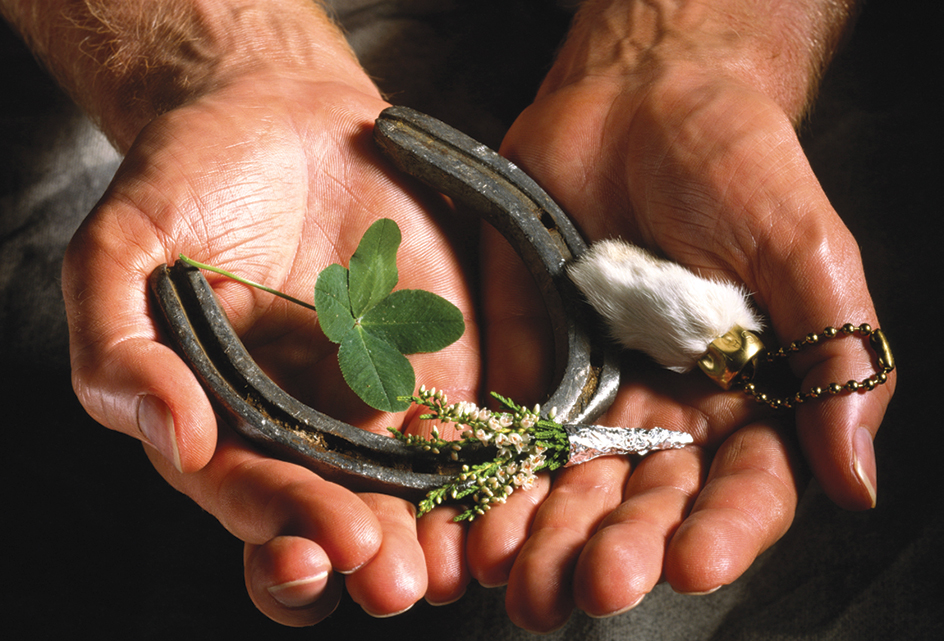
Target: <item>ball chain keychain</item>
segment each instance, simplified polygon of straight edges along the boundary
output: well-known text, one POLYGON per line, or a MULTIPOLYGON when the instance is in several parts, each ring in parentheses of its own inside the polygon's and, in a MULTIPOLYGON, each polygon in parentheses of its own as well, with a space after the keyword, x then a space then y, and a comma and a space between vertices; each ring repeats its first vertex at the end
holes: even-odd
MULTIPOLYGON (((764 403, 775 409, 789 409, 805 402, 827 395, 837 395, 844 392, 869 391, 886 382, 889 374, 895 367, 893 355, 884 332, 865 323, 858 326, 848 323, 839 328, 828 326, 820 334, 812 333, 801 340, 795 341, 785 348, 780 348, 775 351, 762 351, 755 356, 765 362, 773 362, 830 339, 855 335, 868 338, 871 348, 875 352, 879 367, 878 371, 860 381, 850 380, 844 384, 834 382, 825 387, 818 386, 804 392, 800 391, 789 397, 775 397, 760 390, 757 385, 745 377, 736 376, 734 380, 740 382, 744 391, 759 402, 764 403)), ((709 348, 709 353, 698 363, 706 373, 717 381, 716 372, 723 372, 722 379, 737 373, 736 365, 745 358, 737 352, 737 342, 753 341, 757 336, 749 337, 734 328, 734 341, 727 335, 713 342, 709 348), (730 343, 734 352, 724 352, 730 343)))

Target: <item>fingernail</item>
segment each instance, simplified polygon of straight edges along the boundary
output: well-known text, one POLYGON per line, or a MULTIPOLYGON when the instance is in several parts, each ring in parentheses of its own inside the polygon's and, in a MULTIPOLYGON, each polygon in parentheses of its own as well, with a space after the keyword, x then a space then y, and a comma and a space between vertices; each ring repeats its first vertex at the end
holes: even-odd
POLYGON ((309 577, 287 582, 266 588, 272 598, 287 608, 301 608, 312 604, 320 597, 324 590, 328 580, 328 572, 324 571, 309 577))
POLYGON ((717 587, 702 591, 682 592, 678 593, 687 596, 706 596, 718 591, 722 586, 717 586, 717 587))
POLYGON ((399 611, 385 614, 380 614, 374 613, 367 609, 362 606, 363 611, 374 618, 381 619, 389 618, 397 616, 406 612, 413 608, 414 603, 399 611))
POLYGON ((342 569, 335 567, 333 570, 342 575, 350 575, 356 572, 369 563, 369 560, 349 569, 342 569))
POLYGON ((645 598, 646 594, 643 594, 631 603, 615 611, 604 614, 593 614, 587 613, 590 618, 601 619, 609 618, 623 614, 628 611, 633 609, 639 605, 645 598))
POLYGON ((480 579, 479 582, 480 586, 487 589, 493 589, 505 587, 507 585, 507 581, 508 580, 494 583, 484 582, 480 579))
POLYGON ((868 429, 860 427, 853 436, 854 468, 856 475, 870 496, 872 509, 876 506, 877 501, 876 482, 877 473, 874 449, 872 436, 868 429))
POLYGON ((158 398, 152 395, 146 395, 141 398, 137 412, 137 420, 139 429, 147 441, 161 453, 177 470, 182 472, 182 467, 176 434, 173 416, 166 404, 158 398))
POLYGON ((458 601, 464 596, 466 591, 463 589, 459 594, 454 597, 447 600, 440 601, 438 600, 431 600, 429 597, 425 597, 426 602, 431 606, 436 607, 440 607, 444 606, 449 605, 458 601))

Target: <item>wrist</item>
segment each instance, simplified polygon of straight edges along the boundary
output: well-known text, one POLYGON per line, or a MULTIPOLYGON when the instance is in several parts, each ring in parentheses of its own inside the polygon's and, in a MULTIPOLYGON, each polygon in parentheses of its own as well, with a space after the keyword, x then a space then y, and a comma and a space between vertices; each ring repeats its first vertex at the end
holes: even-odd
POLYGON ((357 62, 344 37, 314 0, 247 0, 238 5, 221 0, 172 0, 157 2, 143 0, 0 0, 5 14, 67 92, 85 109, 121 151, 126 150, 142 127, 157 116, 247 76, 258 78, 295 78, 318 82, 339 82, 376 93, 376 89, 357 62))
POLYGON ((643 93, 661 80, 726 78, 750 86, 778 104, 793 122, 800 120, 811 101, 822 72, 846 26, 854 0, 790 0, 780 3, 762 3, 751 0, 694 1, 665 3, 618 0, 588 0, 583 3, 561 52, 541 91, 546 93, 583 80, 614 84, 614 91, 643 93))

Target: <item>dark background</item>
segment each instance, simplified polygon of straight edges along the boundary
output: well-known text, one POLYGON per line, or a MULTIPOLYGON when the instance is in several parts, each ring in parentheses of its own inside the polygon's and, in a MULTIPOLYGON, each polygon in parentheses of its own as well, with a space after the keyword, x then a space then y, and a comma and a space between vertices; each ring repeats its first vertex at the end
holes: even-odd
MULTIPOLYGON (((120 639, 365 638, 367 634, 464 639, 506 639, 520 636, 504 614, 502 591, 472 587, 460 603, 435 609, 422 603, 398 618, 374 621, 345 597, 336 613, 313 629, 293 630, 276 625, 254 610, 242 584, 242 546, 211 517, 159 479, 136 442, 102 428, 86 417, 70 389, 65 321, 59 286, 60 260, 68 238, 106 186, 118 159, 70 102, 47 79, 9 30, 0 24, 0 410, 4 598, 0 602, 0 637, 21 639, 74 638, 80 633, 120 639)), ((942 633, 942 516, 941 325, 942 183, 940 153, 942 142, 940 4, 931 11, 904 10, 905 3, 871 2, 825 80, 822 96, 802 137, 814 167, 835 206, 859 240, 877 308, 899 363, 899 388, 878 438, 879 505, 868 513, 846 513, 830 504, 814 484, 806 495, 792 530, 737 583, 707 597, 683 597, 660 585, 637 609, 614 619, 597 622, 578 614, 554 639, 926 639, 942 633)), ((415 18, 419 33, 461 32, 460 44, 437 58, 420 57, 435 92, 404 88, 392 99, 430 112, 492 144, 534 88, 563 23, 559 13, 541 13, 535 2, 519 2, 507 10, 486 1, 475 11, 448 1, 415 18)), ((345 17, 354 43, 375 42, 368 3, 345 17)), ((398 43, 408 58, 417 42, 416 31, 398 43)))

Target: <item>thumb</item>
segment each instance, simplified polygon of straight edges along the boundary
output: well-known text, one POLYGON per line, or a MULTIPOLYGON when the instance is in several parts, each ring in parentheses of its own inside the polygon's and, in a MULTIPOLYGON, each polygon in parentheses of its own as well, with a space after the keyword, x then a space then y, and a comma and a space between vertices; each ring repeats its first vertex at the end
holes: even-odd
POLYGON ((150 444, 179 471, 194 471, 203 467, 211 457, 216 445, 216 422, 214 412, 196 377, 172 350, 158 342, 158 331, 149 313, 147 277, 153 268, 165 261, 164 257, 141 250, 141 235, 129 236, 126 229, 107 231, 94 213, 69 244, 63 266, 63 291, 69 328, 73 386, 79 400, 90 416, 107 428, 127 434, 150 444))
MULTIPOLYGON (((775 256, 769 251, 769 278, 758 279, 758 292, 766 301, 776 333, 784 342, 801 341, 812 332, 819 335, 819 341, 802 346, 791 359, 791 367, 801 379, 800 392, 819 388, 826 390, 834 383, 844 387, 850 381, 864 382, 882 370, 865 331, 837 331, 834 338, 823 338, 825 328, 880 327, 867 286, 858 249, 854 239, 829 206, 824 206, 817 226, 796 226, 792 251, 775 256)), ((894 391, 895 373, 890 372, 886 383, 870 389, 848 390, 834 395, 826 393, 799 405, 796 416, 801 446, 815 476, 833 501, 846 509, 868 509, 876 504, 877 474, 872 443, 894 391)))
MULTIPOLYGON (((840 506, 849 509, 867 509, 875 506, 877 501, 877 471, 873 442, 894 390, 895 372, 890 372, 886 383, 868 391, 844 391, 834 396, 825 396, 805 402, 797 410, 798 431, 802 447, 814 473, 828 495, 840 506)), ((847 385, 848 381, 862 382, 874 377, 882 369, 868 348, 869 340, 860 332, 853 332, 829 346, 823 345, 819 351, 821 360, 808 369, 802 384, 802 391, 818 388, 826 389, 831 385, 847 385)))

